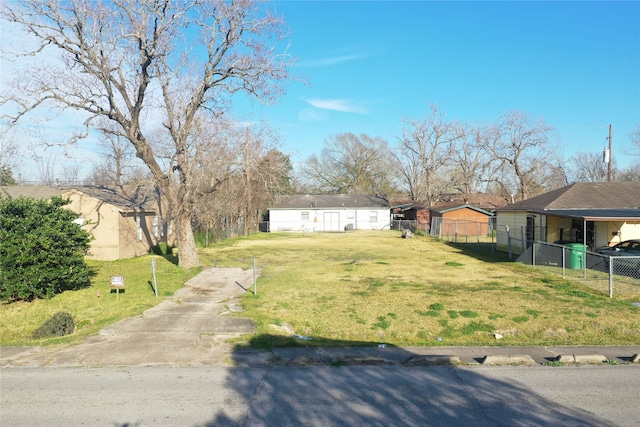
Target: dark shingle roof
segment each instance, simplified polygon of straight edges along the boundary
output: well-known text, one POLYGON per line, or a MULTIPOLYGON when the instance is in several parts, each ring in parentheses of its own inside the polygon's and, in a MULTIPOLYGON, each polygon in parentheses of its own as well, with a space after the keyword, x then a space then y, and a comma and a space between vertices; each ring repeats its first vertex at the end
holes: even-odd
POLYGON ((157 207, 158 193, 155 187, 151 186, 121 187, 106 187, 84 186, 73 187, 72 189, 91 196, 120 208, 126 210, 154 211, 157 207))
POLYGON ((0 197, 7 196, 14 198, 22 196, 37 199, 49 199, 54 196, 61 196, 73 190, 83 193, 113 205, 124 210, 139 211, 154 211, 157 206, 158 194, 156 188, 152 186, 118 187, 84 186, 64 187, 42 186, 9 186, 5 187, 0 187, 0 197))
POLYGON ((494 195, 482 193, 468 193, 464 194, 449 194, 441 195, 437 204, 451 202, 466 203, 470 205, 491 211, 504 206, 507 204, 507 200, 502 197, 494 195))
POLYGON ((390 204, 386 197, 382 195, 340 194, 342 195, 287 195, 279 196, 271 209, 306 209, 351 208, 389 208, 390 204))
POLYGON ((640 182, 610 182, 584 183, 580 182, 571 185, 498 209, 505 211, 557 210, 578 209, 629 209, 640 208, 640 182))
POLYGON ((4 197, 8 196, 14 199, 21 197, 21 196, 38 200, 43 199, 49 199, 55 196, 60 196, 66 190, 59 187, 40 185, 27 185, 25 186, 19 185, 7 186, 0 187, 0 197, 4 197))

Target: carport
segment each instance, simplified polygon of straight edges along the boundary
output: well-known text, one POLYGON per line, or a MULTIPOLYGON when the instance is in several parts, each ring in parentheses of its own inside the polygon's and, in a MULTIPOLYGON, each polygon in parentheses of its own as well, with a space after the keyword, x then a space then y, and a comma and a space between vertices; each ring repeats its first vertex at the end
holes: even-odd
POLYGON ((551 243, 555 242, 562 243, 582 243, 592 250, 604 246, 609 246, 628 239, 640 238, 640 209, 559 209, 533 210, 532 213, 546 216, 546 241, 551 243))

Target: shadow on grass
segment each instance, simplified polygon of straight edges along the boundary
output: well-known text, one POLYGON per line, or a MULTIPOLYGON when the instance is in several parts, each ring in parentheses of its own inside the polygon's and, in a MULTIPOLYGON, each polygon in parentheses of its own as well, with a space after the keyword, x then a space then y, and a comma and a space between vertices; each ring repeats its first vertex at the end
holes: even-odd
POLYGON ((164 243, 153 246, 150 250, 150 254, 159 256, 163 258, 174 265, 178 265, 179 261, 177 253, 172 246, 169 246, 164 243))
MULTIPOLYGON (((358 341, 349 341, 329 339, 320 337, 307 337, 298 335, 288 336, 269 334, 257 334, 252 336, 250 340, 241 347, 248 347, 259 350, 271 350, 278 347, 291 347, 295 348, 314 347, 377 347, 380 342, 358 341)), ((386 346, 393 347, 390 344, 386 346)))
POLYGON ((507 253, 499 251, 494 248, 494 244, 490 243, 466 243, 444 242, 449 246, 460 250, 464 254, 486 262, 503 263, 514 262, 509 260, 507 253))

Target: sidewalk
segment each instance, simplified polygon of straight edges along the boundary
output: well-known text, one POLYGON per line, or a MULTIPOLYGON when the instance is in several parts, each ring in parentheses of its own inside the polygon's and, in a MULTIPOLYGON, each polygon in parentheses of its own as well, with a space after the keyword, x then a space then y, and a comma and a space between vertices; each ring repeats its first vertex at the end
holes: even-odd
POLYGON ((575 364, 597 363, 626 364, 639 362, 640 346, 528 347, 366 347, 320 348, 310 347, 276 348, 271 351, 260 351, 249 349, 236 350, 226 341, 230 338, 255 332, 252 320, 226 316, 239 309, 239 298, 253 279, 253 271, 236 268, 209 268, 190 280, 169 299, 135 317, 122 320, 105 328, 96 336, 91 336, 77 344, 64 347, 0 347, 0 367, 45 367, 112 366, 302 366, 325 365, 394 365, 409 366, 432 365, 510 365, 575 364))

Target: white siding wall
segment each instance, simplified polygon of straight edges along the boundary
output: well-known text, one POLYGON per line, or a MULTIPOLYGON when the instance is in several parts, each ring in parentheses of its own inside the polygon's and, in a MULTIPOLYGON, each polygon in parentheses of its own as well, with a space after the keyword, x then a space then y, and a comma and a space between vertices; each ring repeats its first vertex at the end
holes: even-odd
POLYGON ((349 224, 354 229, 368 230, 389 229, 390 225, 390 210, 377 208, 349 209, 337 209, 270 209, 269 213, 270 231, 275 232, 285 231, 304 232, 343 231, 349 224))

